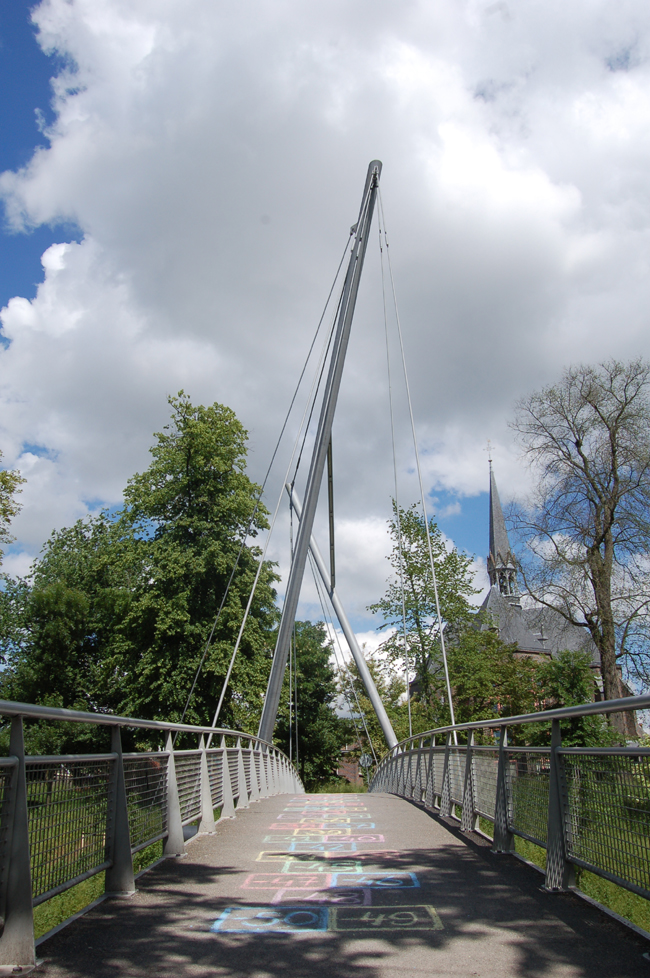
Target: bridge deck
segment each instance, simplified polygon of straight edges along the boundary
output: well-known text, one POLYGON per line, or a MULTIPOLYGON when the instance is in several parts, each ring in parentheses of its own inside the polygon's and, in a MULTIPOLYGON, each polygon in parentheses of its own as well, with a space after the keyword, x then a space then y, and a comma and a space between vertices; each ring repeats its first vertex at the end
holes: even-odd
POLYGON ((39 947, 44 962, 36 972, 52 978, 106 978, 242 976, 248 978, 413 978, 423 976, 562 978, 637 978, 650 972, 647 943, 573 895, 550 895, 541 890, 542 876, 511 857, 493 855, 479 837, 468 839, 417 807, 390 795, 338 795, 279 796, 261 801, 218 825, 216 834, 193 839, 184 859, 168 860, 138 880, 138 891, 131 899, 107 901, 39 947))

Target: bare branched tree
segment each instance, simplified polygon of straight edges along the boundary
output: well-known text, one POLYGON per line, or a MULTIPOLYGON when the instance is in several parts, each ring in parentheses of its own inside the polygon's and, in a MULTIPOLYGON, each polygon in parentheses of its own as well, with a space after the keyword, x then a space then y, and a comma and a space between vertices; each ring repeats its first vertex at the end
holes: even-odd
POLYGON ((627 674, 648 683, 650 668, 650 363, 637 359, 625 364, 611 359, 594 367, 583 366, 567 369, 560 381, 520 401, 511 427, 516 431, 526 457, 536 476, 536 486, 527 508, 513 511, 514 526, 527 545, 521 569, 526 588, 540 604, 555 608, 569 622, 587 629, 599 651, 605 699, 623 695, 617 665, 624 664, 627 674))

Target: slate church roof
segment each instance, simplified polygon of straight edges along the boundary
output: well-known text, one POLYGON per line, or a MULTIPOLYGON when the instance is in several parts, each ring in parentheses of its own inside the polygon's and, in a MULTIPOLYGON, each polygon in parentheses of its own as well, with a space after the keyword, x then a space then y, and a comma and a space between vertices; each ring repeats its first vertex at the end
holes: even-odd
POLYGON ((599 670, 600 662, 598 651, 587 630, 570 624, 556 611, 550 608, 522 606, 515 559, 511 549, 494 474, 490 462, 489 545, 487 566, 490 583, 490 590, 481 607, 486 619, 481 630, 496 628, 501 639, 508 644, 517 644, 517 652, 543 657, 552 656, 563 650, 580 650, 590 652, 593 670, 599 670))

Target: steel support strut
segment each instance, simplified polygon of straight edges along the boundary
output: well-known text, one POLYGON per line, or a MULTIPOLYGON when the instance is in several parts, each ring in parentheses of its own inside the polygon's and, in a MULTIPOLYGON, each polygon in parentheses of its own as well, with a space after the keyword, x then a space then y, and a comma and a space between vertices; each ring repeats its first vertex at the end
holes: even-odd
POLYGON ((259 728, 259 737, 268 741, 272 739, 286 666, 291 638, 306 562, 308 549, 325 465, 359 285, 376 198, 382 163, 375 160, 369 166, 351 255, 344 284, 332 353, 321 409, 318 428, 306 486, 303 516, 298 531, 268 685, 259 728))
MULTIPOLYGON (((309 546, 317 568, 330 597, 332 604, 371 703, 376 714, 389 748, 393 748, 398 743, 397 739, 362 652, 359 646, 346 614, 335 590, 330 587, 327 570, 322 556, 314 538, 310 536, 309 546)), ((300 521, 302 517, 302 508, 298 499, 296 492, 287 486, 287 490, 290 495, 292 505, 300 521)))

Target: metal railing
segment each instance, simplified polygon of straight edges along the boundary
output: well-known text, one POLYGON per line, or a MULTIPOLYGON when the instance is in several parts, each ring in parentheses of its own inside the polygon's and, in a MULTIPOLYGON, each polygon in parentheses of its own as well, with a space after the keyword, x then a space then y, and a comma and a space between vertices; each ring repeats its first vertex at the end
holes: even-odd
POLYGON ((546 888, 558 892, 575 884, 575 866, 582 867, 650 900, 650 749, 639 747, 580 748, 562 747, 560 725, 561 719, 647 709, 650 705, 650 694, 525 715, 438 728, 401 741, 382 760, 368 790, 393 793, 437 811, 440 815, 458 819, 463 831, 479 830, 480 817, 493 824, 493 852, 514 852, 516 835, 546 850, 546 888), (508 745, 508 729, 533 722, 551 723, 551 746, 547 748, 508 745), (500 731, 497 745, 481 745, 474 743, 477 730, 500 731), (457 732, 467 733, 467 744, 456 745, 457 732))
POLYGON ((127 894, 135 892, 133 854, 161 840, 165 857, 184 853, 184 826, 197 821, 199 834, 215 831, 215 809, 220 809, 220 818, 229 818, 261 797, 288 792, 303 793, 301 780, 286 756, 273 745, 250 734, 232 730, 134 719, 0 701, 0 715, 12 718, 9 756, 0 758, 0 915, 4 924, 0 940, 0 974, 35 966, 33 907, 105 870, 106 894, 127 894), (79 722, 111 727, 111 752, 102 754, 44 756, 24 755, 23 718, 79 722), (154 730, 167 735, 166 750, 122 754, 121 735, 122 727, 154 730), (197 736, 199 746, 193 750, 174 750, 172 734, 179 732, 197 736), (219 737, 220 747, 207 748, 205 737, 219 737))

